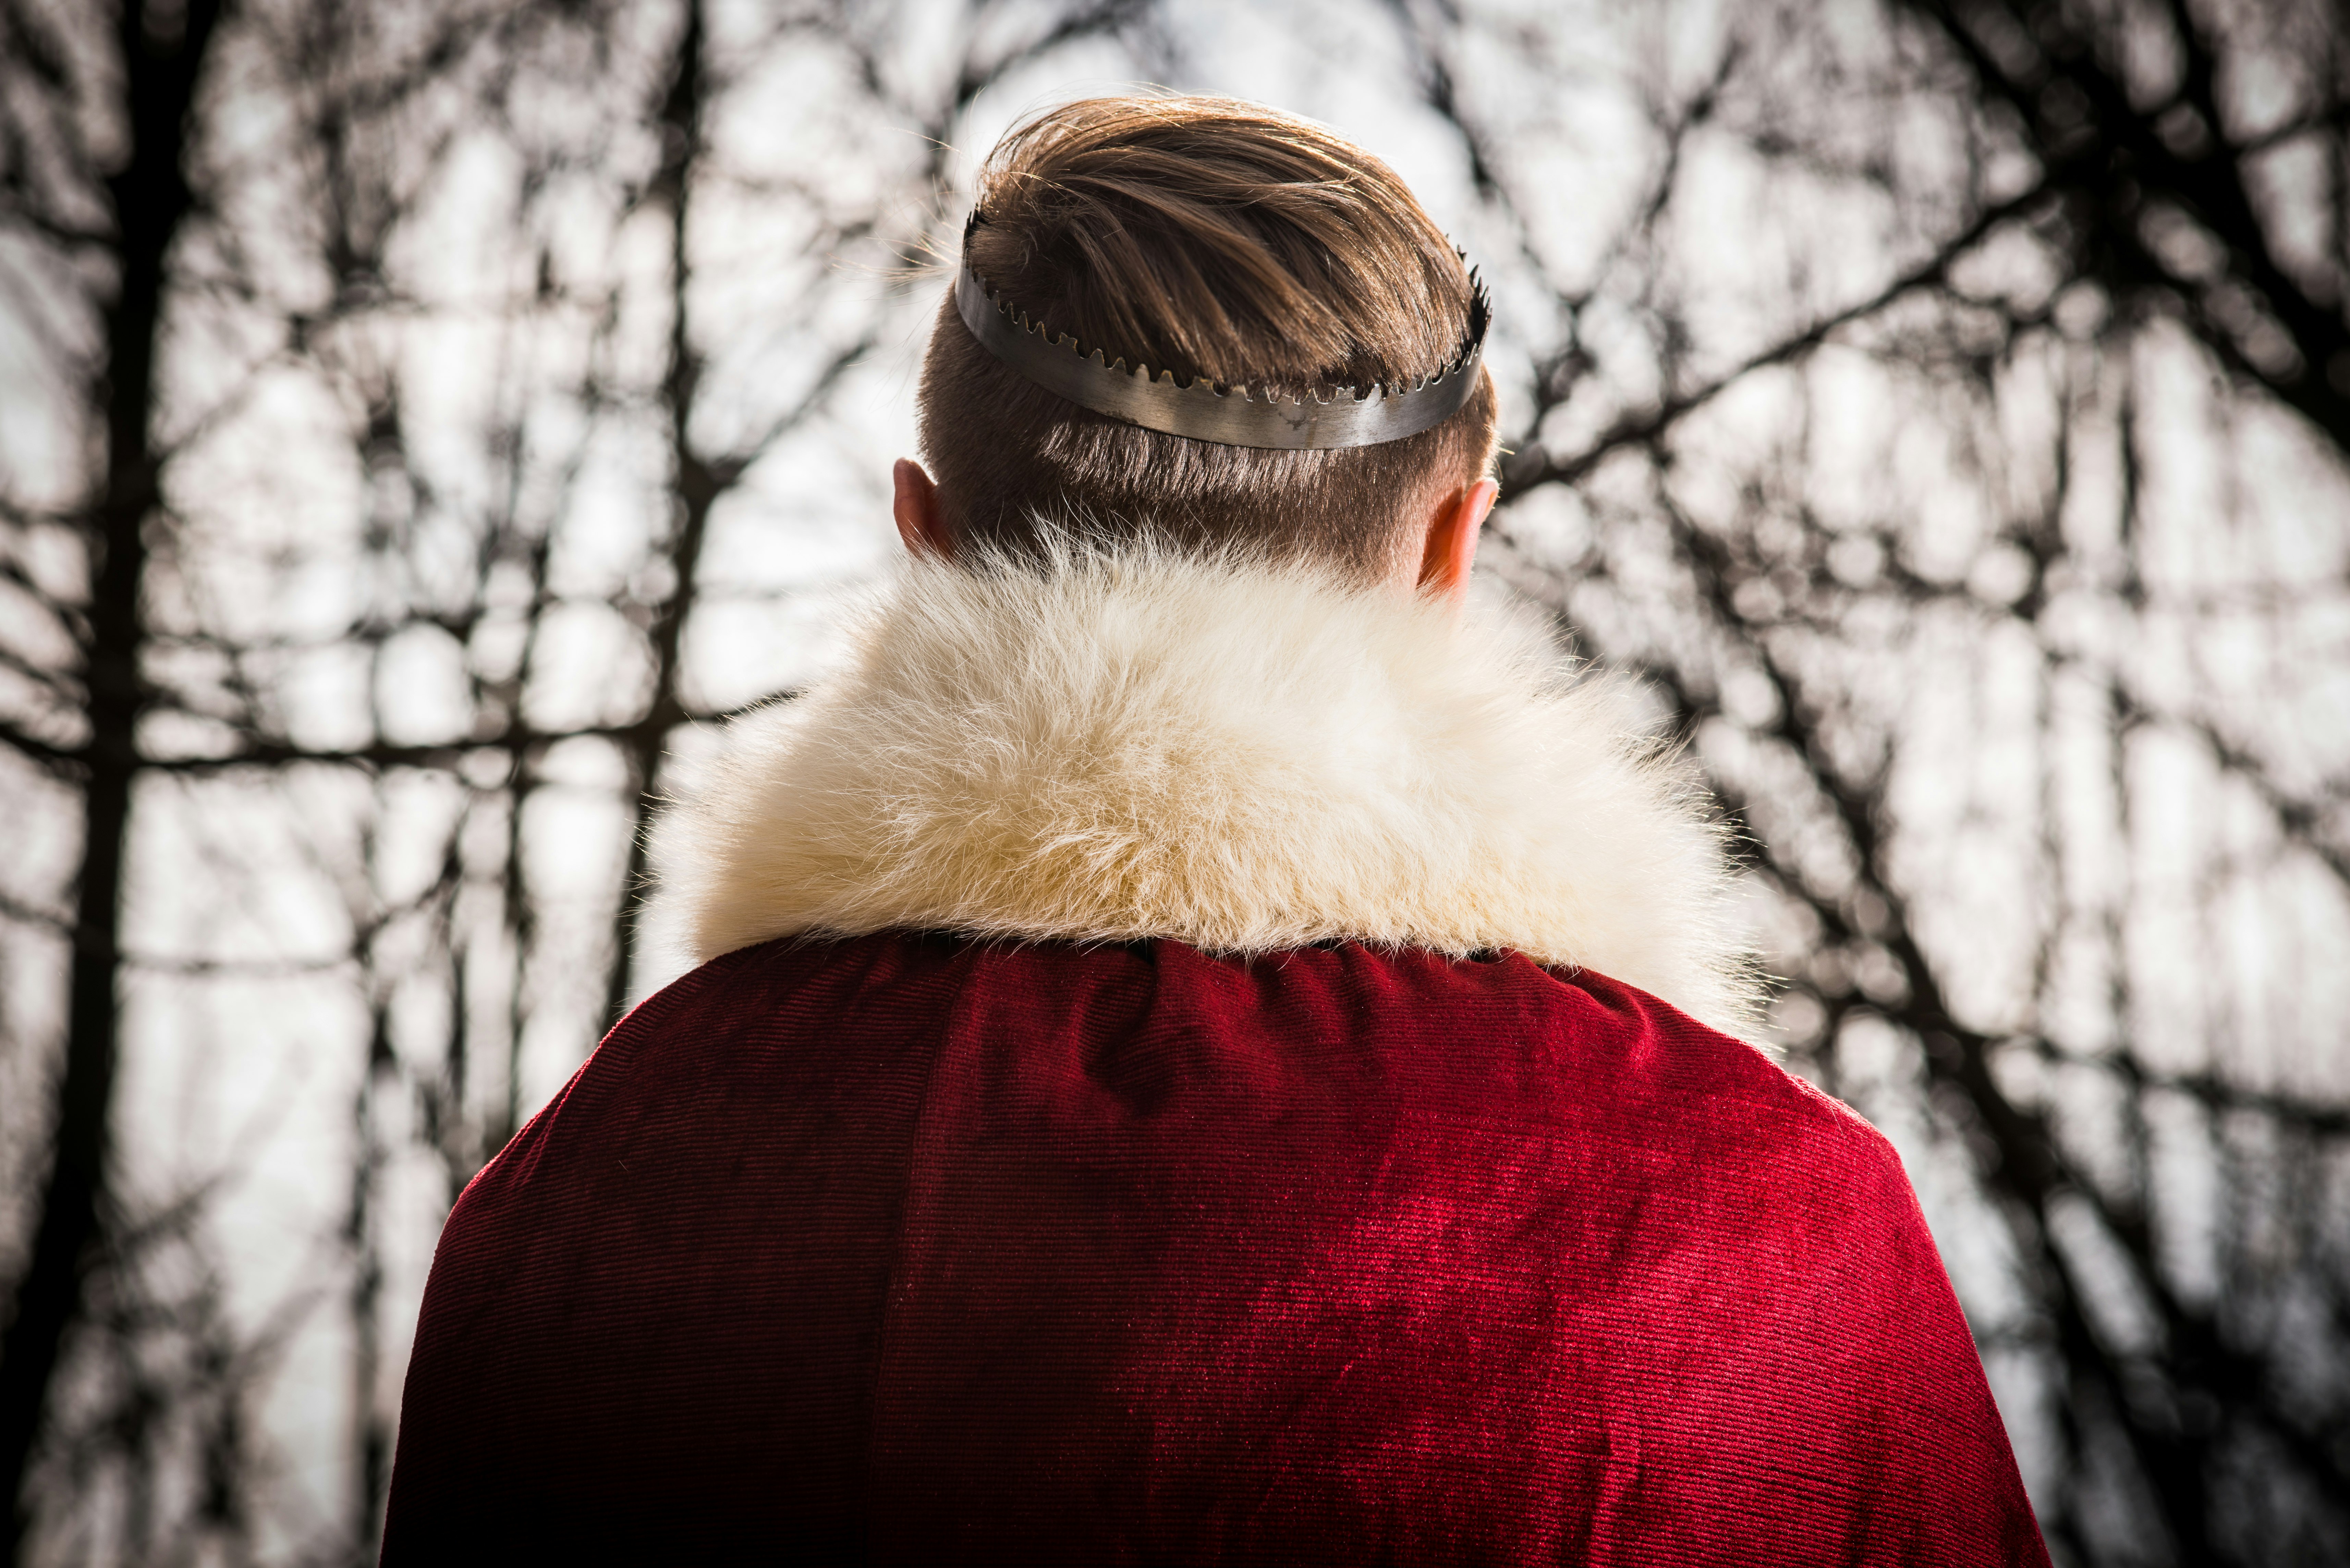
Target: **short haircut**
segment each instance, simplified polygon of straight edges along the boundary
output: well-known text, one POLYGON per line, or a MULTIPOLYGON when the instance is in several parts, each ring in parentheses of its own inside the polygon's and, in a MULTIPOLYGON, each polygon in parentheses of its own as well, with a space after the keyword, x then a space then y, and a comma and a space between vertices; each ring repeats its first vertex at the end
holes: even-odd
MULTIPOLYGON (((971 259, 991 287, 1052 329, 1155 369, 1289 393, 1431 376, 1461 348, 1471 296, 1465 265, 1401 181, 1376 158, 1314 123, 1236 99, 1200 97, 1125 97, 1070 102, 1034 117, 1003 138, 982 171, 971 259)), ((919 389, 920 442, 959 538, 1023 555, 1058 534, 1117 539, 1148 535, 1180 546, 1319 561, 1364 580, 1395 570, 1416 545, 1407 531, 1451 490, 1482 477, 1493 457, 1497 403, 1489 372, 1455 415, 1420 434, 1370 446, 1319 451, 1263 450, 1204 442, 1136 427, 1082 408, 1031 382, 975 342, 949 294, 933 330, 919 389)))

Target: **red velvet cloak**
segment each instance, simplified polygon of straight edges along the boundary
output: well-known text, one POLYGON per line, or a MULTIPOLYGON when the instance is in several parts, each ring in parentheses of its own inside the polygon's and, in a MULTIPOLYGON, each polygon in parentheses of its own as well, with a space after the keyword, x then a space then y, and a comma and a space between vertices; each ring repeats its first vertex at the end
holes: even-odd
POLYGON ((1860 1118, 1739 1044, 1644 993, 1592 973, 1330 944, 1241 961, 1167 940, 1092 948, 887 933, 845 940, 771 942, 713 961, 639 1007, 461 1197, 440 1244, 409 1374, 384 1554, 392 1564, 578 1552, 656 1561, 1724 1564, 2047 1562, 1968 1331, 1897 1156, 1860 1118))

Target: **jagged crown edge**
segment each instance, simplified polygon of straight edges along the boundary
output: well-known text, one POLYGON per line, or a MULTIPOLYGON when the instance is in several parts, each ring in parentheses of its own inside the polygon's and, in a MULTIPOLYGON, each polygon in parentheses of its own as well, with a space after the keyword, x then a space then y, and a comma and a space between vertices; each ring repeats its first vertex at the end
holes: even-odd
POLYGON ((1399 401, 1443 389, 1455 373, 1463 373, 1478 358, 1492 318, 1491 297, 1477 265, 1457 245, 1454 252, 1467 268, 1470 289, 1469 326, 1459 347, 1436 373, 1417 381, 1400 384, 1374 382, 1367 393, 1349 384, 1332 389, 1328 397, 1274 395, 1255 398, 1244 382, 1229 392, 1219 389, 1213 379, 1202 373, 1186 383, 1169 369, 1153 370, 1139 359, 1130 367, 1123 355, 1111 360, 1101 347, 1087 350, 1075 336, 1050 330, 1024 310, 1016 308, 976 268, 970 257, 970 235, 986 219, 975 207, 966 222, 959 265, 973 278, 989 306, 1025 337, 1055 349, 1064 349, 1099 371, 1120 375, 1185 396, 1203 396, 1222 404, 1235 396, 1251 404, 1328 407, 1343 397, 1355 403, 1399 401))

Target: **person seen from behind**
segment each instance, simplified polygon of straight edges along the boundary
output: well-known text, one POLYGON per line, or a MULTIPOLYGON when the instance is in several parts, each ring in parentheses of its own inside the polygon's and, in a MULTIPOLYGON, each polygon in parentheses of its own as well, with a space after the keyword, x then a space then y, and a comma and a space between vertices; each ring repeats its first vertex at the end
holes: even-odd
POLYGON ((1898 1157, 1869 1126, 1744 1043, 1755 986, 1730 920, 1723 837, 1687 777, 1528 630, 1468 593, 1497 440, 1486 298, 1454 248, 1387 167, 1321 126, 1232 99, 1146 96, 1063 104, 1015 129, 989 158, 919 387, 922 464, 897 464, 894 514, 908 552, 837 676, 736 726, 714 777, 664 827, 671 899, 702 966, 639 1006, 459 1199, 439 1245, 409 1372, 383 1552, 388 1564, 575 1554, 680 1563, 2045 1564, 2046 1556, 1966 1324, 1898 1157))

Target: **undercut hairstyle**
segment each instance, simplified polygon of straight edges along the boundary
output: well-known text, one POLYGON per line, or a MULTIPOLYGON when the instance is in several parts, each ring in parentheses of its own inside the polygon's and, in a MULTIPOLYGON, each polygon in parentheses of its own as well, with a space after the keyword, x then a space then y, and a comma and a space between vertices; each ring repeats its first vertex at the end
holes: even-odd
MULTIPOLYGON (((1236 99, 1200 97, 1123 97, 1066 103, 1027 120, 996 146, 982 172, 971 257, 979 275, 1015 307, 1116 359, 1289 395, 1434 376, 1461 347, 1471 303, 1466 266, 1402 182, 1379 161, 1318 125, 1236 99)), ((959 539, 1026 556, 1056 535, 1111 543, 1147 535, 1182 547, 1322 562, 1359 581, 1385 576, 1418 551, 1418 529, 1445 495, 1482 477, 1494 457, 1497 400, 1488 371, 1456 414, 1426 432, 1371 446, 1315 451, 1263 450, 1205 442, 1137 427, 1084 409, 1030 381, 974 341, 948 293, 932 333, 918 392, 920 444, 959 539)))

